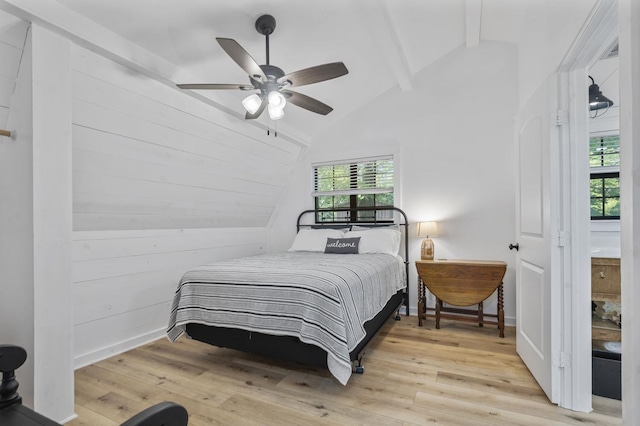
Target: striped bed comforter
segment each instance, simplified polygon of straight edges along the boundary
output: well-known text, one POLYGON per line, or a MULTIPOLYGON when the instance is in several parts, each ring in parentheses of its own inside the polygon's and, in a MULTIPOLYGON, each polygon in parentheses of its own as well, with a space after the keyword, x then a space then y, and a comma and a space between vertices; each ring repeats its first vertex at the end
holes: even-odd
POLYGON ((237 328, 266 334, 295 336, 304 342, 318 346, 326 351, 328 368, 340 383, 346 384, 351 374, 351 363, 349 354, 365 336, 364 323, 374 317, 397 291, 406 287, 404 264, 401 258, 386 254, 330 254, 310 252, 288 252, 241 258, 204 265, 186 272, 183 276, 174 297, 167 333, 169 340, 174 341, 184 333, 186 324, 197 323, 222 327, 237 328))

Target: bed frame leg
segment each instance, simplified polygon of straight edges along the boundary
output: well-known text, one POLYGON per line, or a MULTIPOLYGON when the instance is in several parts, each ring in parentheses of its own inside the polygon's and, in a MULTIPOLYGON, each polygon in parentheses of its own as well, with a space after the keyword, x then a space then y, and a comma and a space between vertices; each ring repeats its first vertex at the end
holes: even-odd
POLYGON ((362 364, 362 359, 364 354, 362 354, 358 357, 357 362, 358 360, 358 364, 354 369, 354 373, 359 374, 364 374, 364 367, 362 364))
POLYGON ((396 316, 395 314, 394 320, 399 321, 401 320, 400 311, 399 307, 397 311, 396 312, 396 316))

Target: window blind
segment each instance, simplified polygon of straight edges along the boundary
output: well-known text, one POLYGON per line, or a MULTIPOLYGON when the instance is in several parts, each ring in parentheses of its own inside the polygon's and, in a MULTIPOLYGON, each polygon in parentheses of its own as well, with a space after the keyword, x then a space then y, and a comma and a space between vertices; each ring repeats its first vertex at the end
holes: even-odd
POLYGON ((344 195, 371 194, 388 193, 394 191, 394 178, 393 157, 383 157, 342 161, 337 163, 313 165, 314 190, 312 195, 316 197, 321 196, 344 195))

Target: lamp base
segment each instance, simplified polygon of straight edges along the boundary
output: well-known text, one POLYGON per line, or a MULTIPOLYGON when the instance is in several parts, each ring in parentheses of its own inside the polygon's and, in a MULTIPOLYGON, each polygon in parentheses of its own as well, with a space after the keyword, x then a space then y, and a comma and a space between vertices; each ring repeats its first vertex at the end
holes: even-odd
POLYGON ((434 258, 434 252, 435 250, 433 241, 429 238, 427 238, 423 240, 421 248, 421 260, 433 260, 434 258))

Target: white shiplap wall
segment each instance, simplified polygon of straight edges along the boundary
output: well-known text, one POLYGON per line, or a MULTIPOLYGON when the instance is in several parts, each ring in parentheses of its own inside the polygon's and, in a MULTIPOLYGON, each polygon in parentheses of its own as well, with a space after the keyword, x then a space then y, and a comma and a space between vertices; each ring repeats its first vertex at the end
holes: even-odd
POLYGON ((249 128, 229 121, 225 114, 160 83, 151 80, 84 49, 76 48, 74 58, 73 86, 74 176, 74 230, 105 230, 174 228, 266 226, 301 147, 288 142, 261 134, 261 138, 247 136, 234 128, 249 128))
POLYGON ((251 134, 255 129, 172 88, 152 80, 86 49, 74 46, 72 63, 73 95, 73 187, 74 340, 75 366, 79 367, 162 336, 167 324, 171 300, 180 276, 191 267, 216 260, 265 253, 267 225, 301 151, 300 146, 283 139, 251 134))
POLYGON ((73 244, 74 273, 74 348, 76 368, 131 348, 162 336, 167 325, 172 297, 182 273, 191 267, 217 260, 264 253, 265 228, 227 228, 223 229, 145 230, 131 231, 75 231, 73 244))

